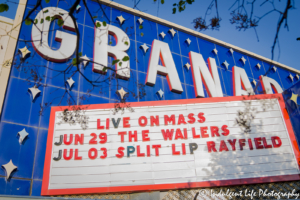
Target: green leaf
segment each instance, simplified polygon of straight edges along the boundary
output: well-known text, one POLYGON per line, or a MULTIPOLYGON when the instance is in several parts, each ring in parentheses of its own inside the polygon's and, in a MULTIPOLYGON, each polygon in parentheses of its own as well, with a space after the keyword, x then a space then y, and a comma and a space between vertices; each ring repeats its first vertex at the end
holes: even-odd
POLYGON ((297 41, 300 40, 300 36, 299 38, 298 36, 297 41))
POLYGON ((189 4, 193 4, 191 3, 194 1, 190 0, 185 1, 189 4))
POLYGON ((143 31, 140 35, 143 37, 144 35, 143 31))
POLYGON ((61 26, 65 23, 64 22, 63 20, 59 18, 57 22, 58 26, 62 27, 61 26))
POLYGON ((44 21, 43 17, 40 22, 42 24, 44 21))
POLYGON ((101 26, 100 22, 97 22, 96 25, 96 27, 101 27, 101 26))
POLYGON ((129 58, 130 57, 126 56, 121 60, 125 62, 129 60, 129 58))
POLYGON ((120 61, 121 60, 117 59, 113 61, 112 64, 113 65, 114 65, 120 61))
POLYGON ((94 19, 95 19, 98 17, 96 16, 91 17, 94 19))
POLYGON ((38 22, 38 20, 36 18, 34 21, 34 24, 37 24, 38 22))
POLYGON ((48 21, 50 21, 50 16, 47 16, 45 19, 48 21))
POLYGON ((173 6, 176 6, 178 4, 174 3, 173 6))
POLYGON ((76 66, 77 65, 76 58, 73 58, 72 61, 72 65, 76 66))
POLYGON ((139 25, 139 29, 143 29, 143 26, 141 25, 139 25))
POLYGON ((9 10, 9 6, 5 3, 4 4, 0 4, 0 13, 3 12, 8 11, 9 10))
POLYGON ((127 41, 125 41, 124 44, 128 46, 129 45, 127 41))
POLYGON ((103 21, 102 23, 104 27, 105 27, 107 23, 105 22, 107 21, 103 21))
POLYGON ((59 15, 63 16, 64 14, 63 13, 59 13, 59 15))
POLYGON ((49 3, 51 1, 49 0, 45 0, 46 3, 49 3))
POLYGON ((176 12, 176 8, 173 8, 173 13, 171 14, 175 14, 176 12))
POLYGON ((54 16, 52 16, 51 18, 51 22, 52 21, 57 18, 54 16))
POLYGON ((27 25, 31 25, 32 23, 31 19, 27 19, 29 18, 25 19, 25 24, 27 25))
POLYGON ((102 72, 106 72, 108 68, 109 67, 103 67, 102 72))
POLYGON ((122 62, 119 62, 119 66, 122 66, 122 62))
POLYGON ((44 11, 42 12, 44 13, 48 13, 48 9, 44 11))
POLYGON ((82 56, 82 52, 79 52, 78 55, 81 56, 82 56))
POLYGON ((109 44, 110 46, 112 43, 112 41, 110 41, 109 44))
POLYGON ((164 4, 164 0, 161 0, 161 4, 164 4))

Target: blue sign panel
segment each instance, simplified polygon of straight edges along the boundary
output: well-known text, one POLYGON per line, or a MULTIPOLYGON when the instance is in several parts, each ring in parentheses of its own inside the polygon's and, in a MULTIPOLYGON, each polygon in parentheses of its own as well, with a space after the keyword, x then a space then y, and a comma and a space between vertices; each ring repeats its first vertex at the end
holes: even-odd
MULTIPOLYGON (((0 170, 0 194, 15 195, 40 195, 44 164, 44 159, 51 107, 56 106, 99 104, 114 103, 127 102, 158 101, 182 99, 190 99, 198 97, 237 96, 248 92, 257 94, 281 92, 295 84, 300 79, 296 74, 285 69, 277 67, 229 48, 219 45, 170 26, 164 25, 139 16, 91 1, 87 2, 88 11, 82 1, 74 13, 80 35, 76 37, 74 24, 68 13, 74 1, 53 1, 49 3, 42 1, 42 6, 32 12, 30 16, 34 23, 27 25, 23 22, 19 36, 2 112, 0 127, 0 165, 12 162, 17 168, 10 179, 6 181, 6 170, 0 170), (74 63, 77 37, 79 38, 79 51, 80 63, 74 63), (24 129, 29 135, 20 142, 18 133, 24 129), (47 19, 47 13, 55 15, 57 19, 47 19), (104 31, 108 32, 106 39, 101 35, 104 31), (64 20, 64 25, 59 24, 60 19, 64 20), (127 94, 122 98, 123 89, 127 94), (30 52, 26 51, 25 46, 30 52)), ((28 0, 24 16, 30 13, 37 1, 28 0)))

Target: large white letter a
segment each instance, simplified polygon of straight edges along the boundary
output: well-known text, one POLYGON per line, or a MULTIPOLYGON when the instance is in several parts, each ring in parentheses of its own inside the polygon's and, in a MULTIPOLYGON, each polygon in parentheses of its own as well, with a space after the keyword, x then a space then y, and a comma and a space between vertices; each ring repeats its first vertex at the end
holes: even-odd
POLYGON ((182 86, 180 81, 174 61, 169 47, 167 43, 156 40, 154 40, 152 44, 152 49, 149 62, 147 75, 146 82, 147 85, 154 85, 156 82, 157 73, 166 76, 168 81, 169 86, 172 92, 181 93, 183 92, 182 86), (159 58, 161 59, 162 65, 159 65, 159 58))

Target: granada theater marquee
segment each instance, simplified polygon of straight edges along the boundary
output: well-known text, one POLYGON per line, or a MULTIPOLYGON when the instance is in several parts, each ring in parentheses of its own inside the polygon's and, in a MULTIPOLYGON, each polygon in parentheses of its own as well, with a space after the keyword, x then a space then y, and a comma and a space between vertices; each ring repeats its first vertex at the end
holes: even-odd
MULTIPOLYGON (((23 9, 23 20, 29 13, 33 23, 22 23, 14 51, 14 57, 4 90, 0 130, 0 194, 45 196, 98 194, 176 190, 279 182, 299 180, 299 165, 300 157, 295 128, 292 124, 292 118, 287 111, 283 92, 298 83, 300 72, 242 49, 158 18, 106 0, 96 1, 81 2, 74 11, 75 21, 69 14, 72 3, 65 1, 42 1, 41 6, 34 10, 35 0, 28 0, 23 9), (76 52, 78 47, 80 64, 76 64, 76 52), (54 15, 56 20, 50 20, 54 15)), ((297 94, 293 93, 286 99, 297 105, 297 94)))

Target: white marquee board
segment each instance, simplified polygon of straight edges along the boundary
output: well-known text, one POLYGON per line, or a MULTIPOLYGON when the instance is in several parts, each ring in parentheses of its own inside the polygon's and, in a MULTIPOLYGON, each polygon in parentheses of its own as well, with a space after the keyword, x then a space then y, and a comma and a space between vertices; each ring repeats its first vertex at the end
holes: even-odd
POLYGON ((124 114, 113 114, 113 104, 99 105, 90 105, 84 114, 89 117, 88 129, 83 130, 79 124, 59 123, 64 108, 58 107, 52 108, 47 145, 42 191, 42 195, 93 193, 99 193, 166 189, 254 183, 299 179, 299 150, 289 120, 284 117, 284 103, 280 94, 272 95, 255 96, 248 100, 244 100, 243 97, 231 97, 154 102, 130 103, 135 112, 126 110, 124 114), (250 124, 251 132, 246 134, 236 122, 238 110, 243 112, 247 108, 251 108, 254 118, 250 124), (174 131, 172 137, 167 138, 167 132, 172 133, 172 128, 174 131), (60 145, 53 144, 59 143, 60 137, 64 137, 60 145), (62 154, 59 159, 59 150, 62 154), (120 121, 117 127, 118 117, 120 121), (175 118, 173 122, 172 114, 175 118))

